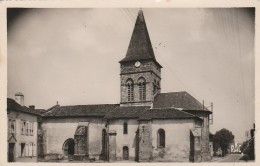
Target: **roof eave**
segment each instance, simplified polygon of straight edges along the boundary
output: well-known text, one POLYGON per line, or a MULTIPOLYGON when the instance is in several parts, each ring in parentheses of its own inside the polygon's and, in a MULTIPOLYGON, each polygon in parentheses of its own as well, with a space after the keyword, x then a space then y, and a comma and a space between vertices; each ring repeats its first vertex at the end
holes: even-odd
POLYGON ((201 118, 197 117, 193 116, 195 117, 174 117, 170 118, 170 117, 163 118, 157 117, 144 119, 143 117, 143 119, 141 118, 137 119, 140 121, 141 120, 147 120, 147 121, 155 119, 163 120, 167 119, 165 120, 174 119, 197 119, 203 121, 201 118))
POLYGON ((99 118, 104 118, 105 115, 68 115, 64 116, 56 115, 42 115, 43 118, 74 118, 85 117, 89 117, 94 118, 92 117, 99 118))
POLYGON ((214 112, 207 110, 184 110, 186 109, 182 110, 182 111, 193 112, 191 111, 198 112, 199 112, 211 114, 214 112))
POLYGON ((140 117, 108 117, 110 118, 104 117, 104 119, 111 120, 124 119, 138 119, 140 117))
POLYGON ((9 111, 13 111, 25 113, 37 116, 43 116, 39 113, 35 113, 31 112, 18 109, 6 109, 9 111))

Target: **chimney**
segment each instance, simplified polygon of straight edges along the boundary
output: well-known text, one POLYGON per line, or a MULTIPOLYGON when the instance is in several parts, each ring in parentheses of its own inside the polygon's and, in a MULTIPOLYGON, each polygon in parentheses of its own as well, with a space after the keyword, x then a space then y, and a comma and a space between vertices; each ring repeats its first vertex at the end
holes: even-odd
POLYGON ((30 109, 35 110, 35 106, 34 105, 30 105, 29 108, 30 109))
POLYGON ((22 106, 24 106, 24 96, 21 92, 17 92, 16 94, 15 92, 15 101, 22 106))

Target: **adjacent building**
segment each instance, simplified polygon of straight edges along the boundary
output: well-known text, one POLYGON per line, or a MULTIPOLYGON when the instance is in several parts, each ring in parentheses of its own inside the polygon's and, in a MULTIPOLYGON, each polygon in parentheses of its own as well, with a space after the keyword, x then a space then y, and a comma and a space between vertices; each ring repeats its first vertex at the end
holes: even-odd
POLYGON ((8 127, 8 131, 7 129, 8 135, 7 139, 8 145, 8 161, 11 162, 24 162, 22 161, 31 162, 36 162, 37 158, 37 140, 38 118, 40 117, 40 113, 32 107, 28 108, 23 105, 24 99, 24 98, 23 94, 19 92, 15 94, 15 99, 17 100, 9 99, 8 97, 7 104, 7 109, 8 127))

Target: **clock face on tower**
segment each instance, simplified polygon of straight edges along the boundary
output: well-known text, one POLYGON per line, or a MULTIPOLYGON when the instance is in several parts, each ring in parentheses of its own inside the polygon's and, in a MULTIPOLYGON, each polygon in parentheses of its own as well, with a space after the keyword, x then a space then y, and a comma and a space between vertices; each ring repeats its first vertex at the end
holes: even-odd
POLYGON ((138 61, 135 62, 135 67, 140 67, 141 63, 138 61))

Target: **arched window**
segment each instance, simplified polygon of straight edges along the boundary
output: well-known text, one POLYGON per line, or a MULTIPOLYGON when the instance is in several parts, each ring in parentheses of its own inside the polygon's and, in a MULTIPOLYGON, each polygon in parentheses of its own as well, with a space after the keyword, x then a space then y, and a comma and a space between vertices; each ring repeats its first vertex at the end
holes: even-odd
POLYGON ((123 149, 123 160, 129 160, 129 150, 127 146, 124 146, 123 149))
POLYGON ((158 132, 158 147, 162 147, 165 148, 165 131, 163 129, 159 129, 158 132))
POLYGON ((127 122, 124 122, 123 127, 123 134, 127 134, 128 132, 128 126, 127 122))
POLYGON ((133 92, 134 88, 133 80, 132 79, 128 79, 126 83, 127 85, 127 93, 128 101, 133 101, 134 100, 134 96, 133 92))
POLYGON ((146 100, 146 83, 144 78, 142 77, 138 79, 139 93, 139 100, 142 101, 146 100))

